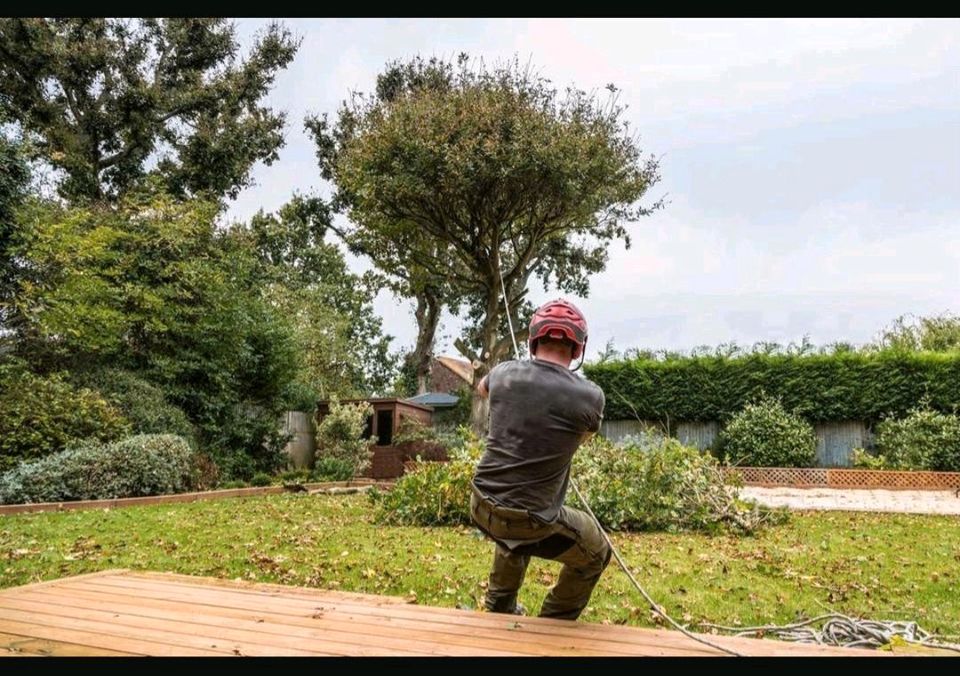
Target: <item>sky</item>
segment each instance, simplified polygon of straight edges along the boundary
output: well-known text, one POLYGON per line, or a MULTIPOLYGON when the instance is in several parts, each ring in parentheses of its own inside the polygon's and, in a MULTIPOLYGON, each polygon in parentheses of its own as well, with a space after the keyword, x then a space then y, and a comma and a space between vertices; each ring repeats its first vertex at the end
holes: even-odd
MULTIPOLYGON (((462 52, 491 61, 520 57, 556 85, 591 90, 615 83, 642 151, 660 158, 661 181, 650 189, 643 203, 665 198, 667 207, 628 226, 634 245, 612 244, 607 269, 592 279, 589 297, 566 296, 586 313, 590 332, 589 359, 611 339, 617 348, 688 349, 702 345, 766 342, 866 343, 900 314, 927 315, 960 311, 960 20, 860 19, 557 19, 278 19, 304 41, 293 63, 278 75, 267 103, 287 113, 286 144, 275 164, 254 169, 255 183, 231 204, 228 218, 247 219, 259 209, 276 210, 296 192, 328 194, 302 121, 307 114, 334 113, 350 91, 370 91, 386 62, 418 55, 451 58, 462 52)), ((382 292, 374 305, 397 349, 412 346, 416 332, 411 303, 382 292)), ((437 353, 455 354, 456 319, 445 318, 437 353)), ((238 19, 238 35, 246 46, 268 20, 238 19)), ((559 294, 534 287, 530 300, 541 303, 559 294)), ((368 269, 368 261, 350 258, 356 270, 368 269)))

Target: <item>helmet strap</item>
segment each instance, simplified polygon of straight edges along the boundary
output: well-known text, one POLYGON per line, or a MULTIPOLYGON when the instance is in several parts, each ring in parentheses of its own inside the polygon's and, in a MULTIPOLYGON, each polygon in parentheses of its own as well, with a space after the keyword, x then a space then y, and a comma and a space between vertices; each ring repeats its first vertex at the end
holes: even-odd
POLYGON ((575 372, 579 370, 583 365, 585 359, 585 355, 587 346, 587 337, 585 337, 580 356, 580 361, 576 368, 572 369, 571 368, 571 372, 575 372))

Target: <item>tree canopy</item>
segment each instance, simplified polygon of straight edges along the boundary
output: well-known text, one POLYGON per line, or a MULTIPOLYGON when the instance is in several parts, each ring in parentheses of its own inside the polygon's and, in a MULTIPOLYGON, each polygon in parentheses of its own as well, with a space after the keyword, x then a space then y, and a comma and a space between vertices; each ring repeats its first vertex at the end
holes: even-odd
POLYGON ((161 176, 169 193, 184 196, 206 193, 215 197, 232 196, 249 183, 251 167, 257 162, 273 163, 282 144, 285 115, 262 104, 278 71, 291 62, 300 43, 285 29, 274 23, 256 40, 245 60, 240 58, 235 26, 222 19, 8 18, 0 20, 0 116, 15 122, 34 143, 38 158, 62 175, 58 186, 61 196, 70 200, 117 199, 148 175, 161 176))
POLYGON ((344 209, 350 220, 343 235, 389 275, 420 280, 442 280, 455 302, 473 310, 475 329, 461 350, 485 371, 507 354, 511 341, 503 332, 504 308, 501 298, 501 273, 515 320, 522 314, 529 281, 534 274, 567 290, 587 291, 587 275, 604 267, 610 240, 629 242, 626 226, 660 205, 642 206, 638 202, 659 178, 657 160, 644 156, 622 118, 623 110, 611 85, 607 100, 572 87, 560 93, 547 80, 514 62, 488 67, 461 56, 454 64, 436 59, 391 64, 372 95, 356 94, 342 105, 335 123, 320 117, 307 121, 316 138, 322 173, 337 185, 336 205, 344 209))

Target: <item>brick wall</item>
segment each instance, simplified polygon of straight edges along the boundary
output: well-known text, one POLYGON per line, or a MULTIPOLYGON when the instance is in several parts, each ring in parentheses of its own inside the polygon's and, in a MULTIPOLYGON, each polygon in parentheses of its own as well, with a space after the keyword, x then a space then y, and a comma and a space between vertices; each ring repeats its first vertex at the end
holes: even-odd
POLYGON ((374 479, 389 479, 396 478, 402 475, 404 471, 402 458, 403 452, 400 448, 393 446, 378 446, 373 449, 373 455, 370 465, 363 476, 374 479))
POLYGON ((434 359, 431 364, 430 381, 430 391, 437 392, 455 394, 457 390, 467 385, 465 381, 448 368, 434 359))

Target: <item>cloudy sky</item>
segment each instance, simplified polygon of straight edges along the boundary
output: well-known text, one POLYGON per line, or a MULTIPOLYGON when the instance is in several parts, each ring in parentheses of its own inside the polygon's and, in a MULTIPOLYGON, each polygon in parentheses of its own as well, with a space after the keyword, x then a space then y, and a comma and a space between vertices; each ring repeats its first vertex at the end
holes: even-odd
MULTIPOLYGON (((614 245, 606 272, 594 278, 589 298, 572 298, 588 315, 593 352, 613 337, 616 346, 685 349, 704 344, 799 341, 806 334, 816 345, 834 341, 867 342, 897 315, 960 312, 960 20, 746 20, 586 19, 568 20, 288 19, 282 21, 304 40, 294 63, 279 76, 269 103, 288 112, 287 143, 275 165, 255 171, 256 186, 245 190, 232 205, 230 217, 246 219, 258 209, 276 210, 295 192, 327 192, 301 121, 307 113, 333 113, 350 90, 369 91, 386 61, 415 55, 451 57, 462 51, 491 61, 519 55, 560 86, 571 84, 588 90, 615 83, 628 107, 626 115, 644 151, 661 157, 662 181, 649 193, 651 199, 667 196, 667 208, 630 226, 634 243, 630 250, 614 245)), ((415 332, 410 305, 382 293, 375 305, 398 348, 412 344, 415 332)), ((266 21, 237 20, 241 37, 247 42, 266 21)), ((448 320, 439 352, 448 352, 458 325, 448 320)), ((538 289, 534 302, 555 295, 538 289)))

